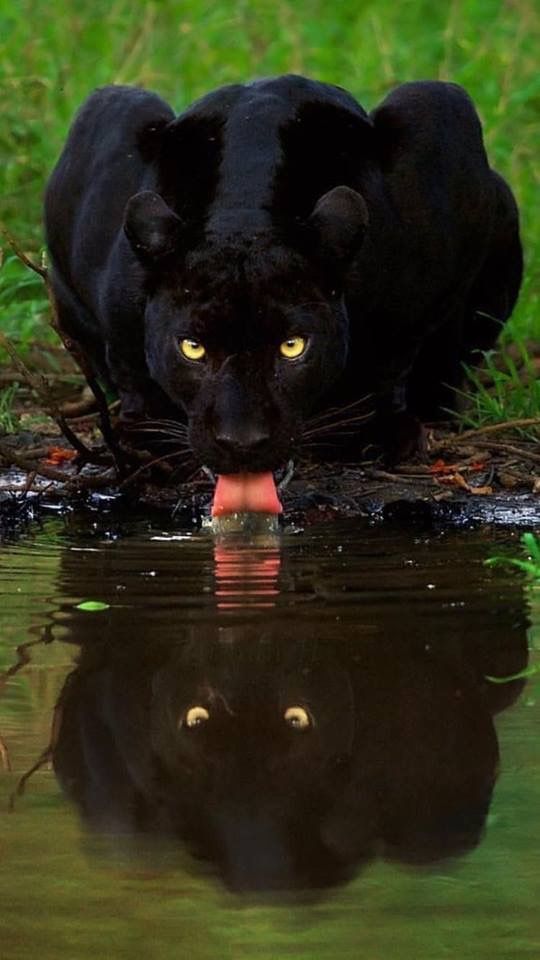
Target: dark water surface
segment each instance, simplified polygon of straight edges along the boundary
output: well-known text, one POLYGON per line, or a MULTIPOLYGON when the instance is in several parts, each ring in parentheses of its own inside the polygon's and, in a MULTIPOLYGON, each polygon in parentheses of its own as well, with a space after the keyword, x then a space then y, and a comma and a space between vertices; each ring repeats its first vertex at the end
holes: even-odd
POLYGON ((536 661, 540 647, 540 602, 537 594, 515 570, 484 566, 491 553, 519 553, 518 537, 509 532, 425 532, 357 522, 318 526, 249 545, 215 540, 209 532, 169 531, 135 518, 128 529, 89 515, 47 521, 38 532, 3 548, 0 558, 1 607, 0 678, 0 954, 1 960, 115 958, 350 958, 420 960, 540 957, 540 768, 538 678, 495 684, 488 677, 511 677, 536 661), (9 803, 20 779, 48 751, 52 757, 34 772, 9 813, 9 803), (107 605, 98 611, 77 608, 85 600, 107 605))

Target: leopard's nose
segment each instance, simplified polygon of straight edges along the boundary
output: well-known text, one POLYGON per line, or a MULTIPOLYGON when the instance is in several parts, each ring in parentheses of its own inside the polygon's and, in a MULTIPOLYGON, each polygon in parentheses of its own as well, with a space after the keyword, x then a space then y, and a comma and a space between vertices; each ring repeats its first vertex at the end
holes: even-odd
POLYGON ((249 466, 252 459, 262 454, 271 438, 271 411, 267 409, 268 405, 257 391, 257 385, 252 384, 250 389, 238 378, 229 373, 221 379, 217 388, 213 407, 207 421, 210 427, 216 445, 224 456, 230 460, 232 465, 249 466))
POLYGON ((215 433, 215 439, 218 445, 225 451, 238 457, 248 457, 261 450, 270 439, 270 433, 263 425, 243 424, 232 430, 225 427, 218 428, 215 433))

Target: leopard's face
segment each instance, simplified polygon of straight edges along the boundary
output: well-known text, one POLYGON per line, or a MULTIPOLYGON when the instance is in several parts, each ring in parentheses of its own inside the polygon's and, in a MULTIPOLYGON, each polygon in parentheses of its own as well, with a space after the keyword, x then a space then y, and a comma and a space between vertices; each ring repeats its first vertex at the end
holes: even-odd
POLYGON ((348 321, 340 293, 319 281, 307 259, 285 247, 260 243, 247 250, 231 248, 210 249, 190 255, 177 282, 164 284, 149 301, 146 313, 146 357, 150 374, 177 407, 187 414, 189 443, 198 462, 219 473, 276 470, 294 454, 302 434, 304 418, 343 372, 347 355, 348 321))

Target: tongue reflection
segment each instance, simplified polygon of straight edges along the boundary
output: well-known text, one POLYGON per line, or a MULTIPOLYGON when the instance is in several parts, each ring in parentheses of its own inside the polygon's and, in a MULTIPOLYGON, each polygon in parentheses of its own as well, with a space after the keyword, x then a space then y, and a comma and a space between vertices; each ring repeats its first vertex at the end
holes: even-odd
POLYGON ((220 475, 216 485, 212 509, 212 516, 217 517, 239 512, 255 512, 273 514, 280 514, 283 510, 277 494, 273 475, 270 471, 263 473, 247 473, 220 475))

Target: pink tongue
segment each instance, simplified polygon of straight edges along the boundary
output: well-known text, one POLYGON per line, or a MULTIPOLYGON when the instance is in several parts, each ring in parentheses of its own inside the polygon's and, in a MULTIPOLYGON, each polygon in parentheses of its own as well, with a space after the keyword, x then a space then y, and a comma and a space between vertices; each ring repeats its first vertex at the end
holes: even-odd
POLYGON ((272 514, 280 514, 283 510, 277 494, 272 472, 263 473, 248 473, 224 475, 220 475, 216 485, 212 509, 212 516, 216 517, 238 512, 262 512, 272 514))

